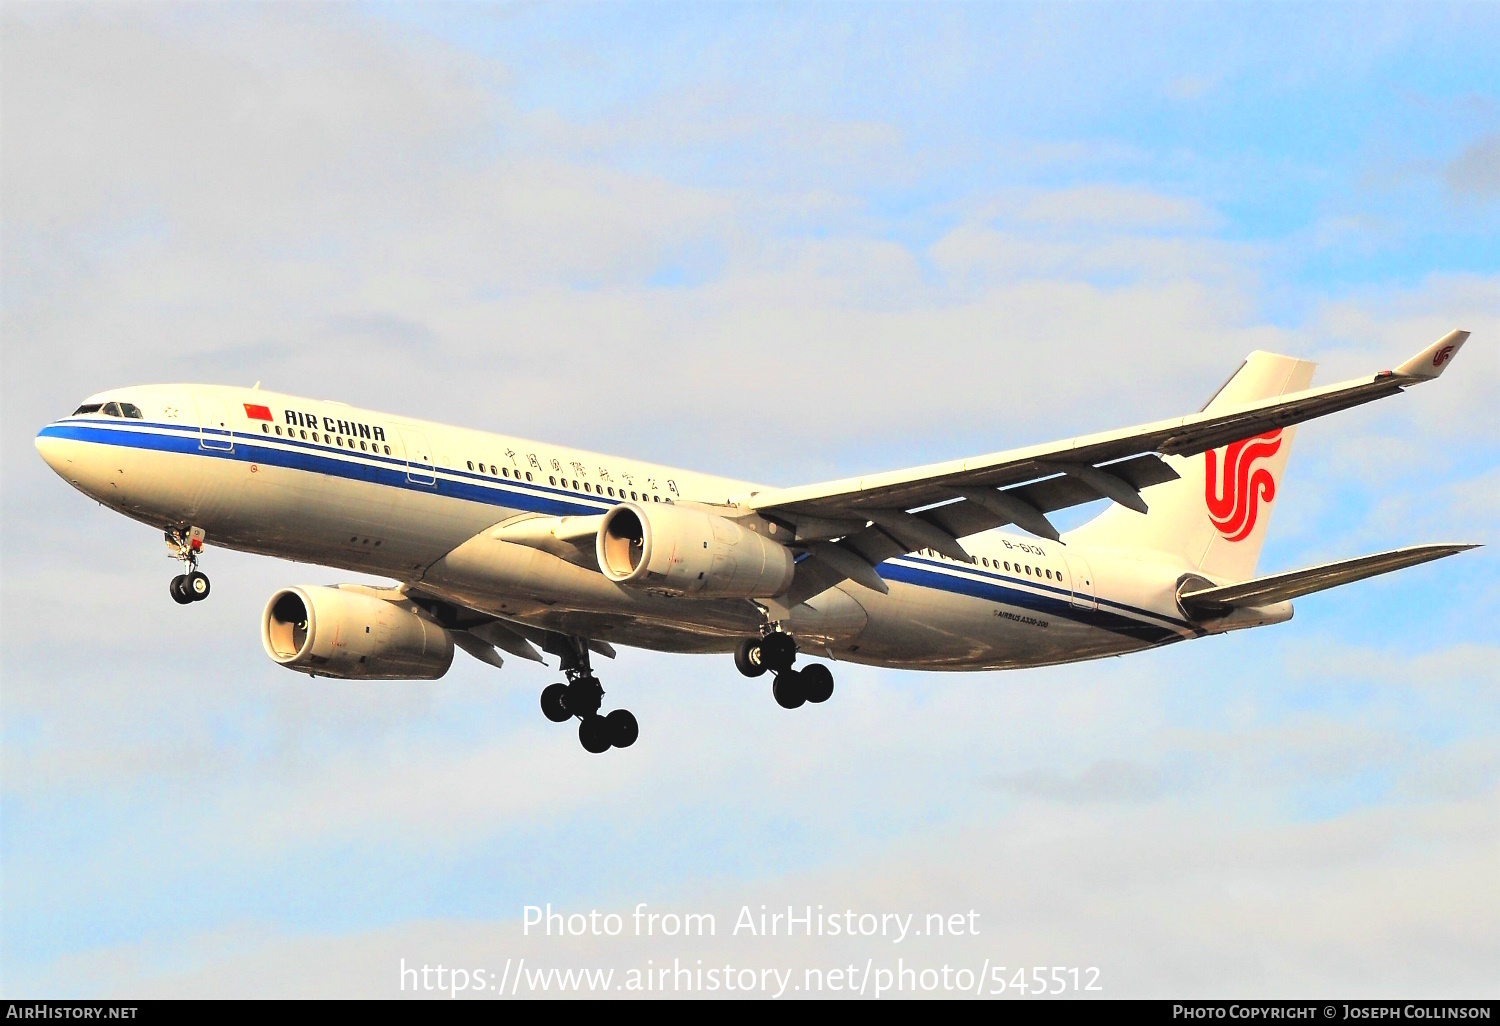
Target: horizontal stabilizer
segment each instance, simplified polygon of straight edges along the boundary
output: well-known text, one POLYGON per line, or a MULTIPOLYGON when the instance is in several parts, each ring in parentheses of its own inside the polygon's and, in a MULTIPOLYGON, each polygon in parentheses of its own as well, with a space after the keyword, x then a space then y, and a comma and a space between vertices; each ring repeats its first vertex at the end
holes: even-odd
POLYGON ((1268 605, 1452 555, 1478 546, 1474 544, 1432 544, 1409 547, 1337 561, 1312 567, 1258 578, 1236 584, 1185 591, 1179 596, 1184 608, 1195 616, 1217 616, 1236 607, 1268 605))

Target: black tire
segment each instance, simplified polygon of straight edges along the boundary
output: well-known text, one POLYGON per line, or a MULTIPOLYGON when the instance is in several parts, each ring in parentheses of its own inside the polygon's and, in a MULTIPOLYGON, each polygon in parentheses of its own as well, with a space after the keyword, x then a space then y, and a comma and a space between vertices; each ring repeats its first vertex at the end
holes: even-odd
POLYGON ((608 750, 612 745, 608 724, 604 717, 593 715, 584 718, 581 722, 579 728, 579 740, 586 751, 595 754, 599 754, 608 750))
POLYGON ((597 679, 590 677, 576 679, 567 685, 566 704, 573 714, 583 719, 595 717, 602 703, 604 692, 597 679))
POLYGON ((176 603, 185 605, 191 603, 193 599, 186 589, 186 575, 178 575, 173 578, 169 585, 169 593, 176 603))
POLYGON ((808 702, 818 704, 825 702, 832 696, 834 689, 834 680, 831 672, 825 665, 813 663, 807 666, 799 674, 801 688, 808 702))
POLYGON ((558 723, 567 721, 573 715, 568 711, 566 703, 567 685, 563 683, 555 683, 548 686, 541 692, 540 701, 542 711, 548 720, 558 723))
POLYGON ((629 710, 619 709, 613 711, 604 718, 608 729, 608 735, 614 747, 621 748, 627 748, 634 744, 640 734, 637 720, 629 710))
POLYGON ((767 667, 763 661, 760 646, 760 639, 748 638, 742 641, 736 650, 734 658, 736 667, 740 673, 746 677, 753 678, 761 676, 767 671, 767 667))
POLYGON ((209 579, 203 572, 193 571, 186 578, 180 589, 189 596, 191 601, 202 601, 209 596, 211 588, 209 579))
POLYGON ((765 636, 760 642, 761 661, 765 667, 776 673, 781 673, 789 670, 796 659, 797 651, 796 643, 790 634, 778 631, 765 636))
POLYGON ((802 686, 800 673, 790 671, 777 674, 773 686, 773 696, 778 705, 786 709, 796 709, 803 705, 807 699, 802 686))

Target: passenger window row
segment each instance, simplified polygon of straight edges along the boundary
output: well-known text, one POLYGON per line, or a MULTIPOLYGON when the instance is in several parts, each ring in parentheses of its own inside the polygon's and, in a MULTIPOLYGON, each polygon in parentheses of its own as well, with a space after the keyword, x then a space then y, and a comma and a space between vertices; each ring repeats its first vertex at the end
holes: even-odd
MULTIPOLYGON (((1040 567, 1034 567, 1028 564, 1024 565, 1018 562, 1012 567, 1011 561, 1004 561, 987 557, 971 561, 995 570, 1001 570, 1003 565, 1004 571, 1061 582, 1063 578, 1060 570, 1055 573, 1051 569, 1040 567)), ((924 554, 942 560, 953 561, 934 550, 925 549, 920 551, 924 554)))
MULTIPOLYGON (((466 465, 470 471, 517 480, 533 481, 532 473, 495 465, 467 460, 466 465)), ((575 480, 562 479, 560 486, 573 489, 620 499, 626 498, 628 492, 623 487, 617 490, 612 486, 596 486, 575 480)), ((319 442, 319 432, 274 425, 274 435, 319 442)), ((391 455, 390 445, 357 440, 359 450, 391 455)), ((323 434, 322 442, 352 449, 356 446, 356 439, 323 434)), ((662 502, 661 496, 631 490, 628 495, 631 500, 662 502)), ((123 404, 130 412, 124 415, 140 418, 141 414, 134 406, 123 404)), ((84 406, 75 415, 97 411, 97 407, 84 406)), ((270 435, 273 431, 273 425, 262 423, 262 432, 270 435)), ((554 476, 549 478, 549 483, 555 487, 559 485, 559 480, 554 476)), ((665 502, 670 504, 673 500, 669 498, 665 502)))
MULTIPOLYGON (((1003 561, 1003 567, 1006 572, 1023 573, 1029 576, 1044 577, 1049 580, 1062 581, 1062 576, 1060 570, 1056 574, 1050 569, 1017 563, 1012 571, 1012 564, 1008 561, 1003 561)), ((1002 560, 996 559, 992 561, 988 558, 983 558, 983 565, 999 571, 1002 567, 1002 560)))
MULTIPOLYGON (((379 454, 392 455, 391 445, 350 438, 346 439, 341 435, 337 436, 325 433, 321 435, 322 444, 335 445, 353 450, 357 440, 359 450, 379 454)), ((317 443, 320 438, 319 432, 289 427, 283 429, 282 425, 274 425, 274 435, 295 439, 299 438, 317 443)), ((273 425, 262 423, 262 433, 272 434, 273 425)))
MULTIPOLYGON (((468 469, 482 474, 486 472, 490 475, 521 480, 523 472, 519 470, 512 471, 510 468, 501 466, 497 469, 496 465, 490 464, 487 470, 485 463, 481 461, 477 465, 472 461, 466 461, 468 469)), ((532 481, 532 473, 525 472, 524 476, 526 481, 532 481)))
MULTIPOLYGON (((621 486, 618 490, 612 486, 599 485, 595 487, 586 481, 581 483, 575 479, 559 478, 549 475, 549 484, 555 487, 569 488, 578 491, 621 499, 627 498, 627 490, 621 486)), ((664 502, 671 504, 673 500, 669 498, 663 500, 660 496, 632 490, 628 492, 628 499, 645 502, 664 502)))
POLYGON ((109 416, 140 420, 145 418, 139 408, 133 404, 126 402, 110 402, 102 404, 84 404, 74 411, 73 416, 79 416, 98 413, 109 416))

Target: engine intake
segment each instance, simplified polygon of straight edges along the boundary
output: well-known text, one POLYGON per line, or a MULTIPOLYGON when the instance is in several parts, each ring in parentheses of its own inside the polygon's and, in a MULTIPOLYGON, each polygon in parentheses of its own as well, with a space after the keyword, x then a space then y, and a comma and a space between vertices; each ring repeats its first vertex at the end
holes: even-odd
POLYGON ((432 680, 443 676, 453 661, 454 643, 448 631, 422 616, 410 602, 384 597, 362 586, 348 585, 339 587, 301 586, 282 589, 272 596, 265 609, 262 625, 263 646, 272 659, 285 667, 312 675, 343 679, 388 680, 432 680))
POLYGON ((623 502, 604 515, 597 534, 596 555, 601 570, 608 579, 623 585, 681 597, 712 598, 752 598, 778 596, 790 586, 795 567, 793 554, 785 547, 764 538, 733 521, 701 509, 672 505, 643 506, 623 502))

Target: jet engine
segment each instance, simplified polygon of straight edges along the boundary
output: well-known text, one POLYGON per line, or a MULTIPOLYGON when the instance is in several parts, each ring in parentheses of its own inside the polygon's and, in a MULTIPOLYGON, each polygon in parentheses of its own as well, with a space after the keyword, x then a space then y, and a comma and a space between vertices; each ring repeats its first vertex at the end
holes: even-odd
POLYGON ((644 506, 622 502, 605 515, 597 532, 596 553, 599 568, 608 579, 623 585, 675 596, 709 599, 774 597, 790 587, 794 571, 794 556, 787 548, 764 538, 733 521, 701 509, 670 504, 644 506))
POLYGON ((394 592, 386 593, 353 584, 335 587, 303 586, 285 588, 273 594, 265 609, 262 624, 263 646, 272 659, 285 667, 312 675, 343 679, 378 680, 428 680, 443 677, 452 662, 455 642, 448 631, 422 616, 417 607, 394 592))

